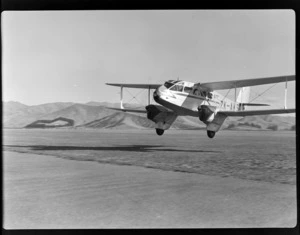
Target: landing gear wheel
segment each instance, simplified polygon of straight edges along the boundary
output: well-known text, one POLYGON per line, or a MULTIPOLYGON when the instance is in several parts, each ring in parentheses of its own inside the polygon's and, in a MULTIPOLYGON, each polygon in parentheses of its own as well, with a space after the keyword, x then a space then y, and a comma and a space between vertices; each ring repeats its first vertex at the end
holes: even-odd
POLYGON ((209 131, 208 129, 207 134, 207 135, 209 138, 213 138, 215 136, 215 132, 213 131, 209 131))
POLYGON ((159 136, 163 135, 164 131, 163 129, 156 129, 157 136, 158 134, 159 136))

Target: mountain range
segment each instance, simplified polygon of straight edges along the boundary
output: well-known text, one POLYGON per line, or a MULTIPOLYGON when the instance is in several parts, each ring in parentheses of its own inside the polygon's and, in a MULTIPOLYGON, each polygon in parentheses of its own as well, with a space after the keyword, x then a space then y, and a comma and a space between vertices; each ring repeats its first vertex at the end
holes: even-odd
MULTIPOLYGON (((99 102, 92 101, 84 104, 68 102, 63 102, 49 103, 29 106, 16 101, 3 102, 3 128, 44 128, 63 127, 92 128, 137 129, 154 128, 154 123, 146 118, 144 114, 127 113, 109 109, 119 107, 119 103, 99 102)), ((295 117, 291 116, 275 115, 263 115, 261 116, 253 116, 234 118, 227 118, 221 129, 238 130, 295 130, 295 117)), ((177 129, 205 129, 205 125, 198 118, 186 116, 180 116, 176 120, 170 128, 177 129)), ((124 104, 127 108, 144 109, 143 106, 135 104, 124 104)))

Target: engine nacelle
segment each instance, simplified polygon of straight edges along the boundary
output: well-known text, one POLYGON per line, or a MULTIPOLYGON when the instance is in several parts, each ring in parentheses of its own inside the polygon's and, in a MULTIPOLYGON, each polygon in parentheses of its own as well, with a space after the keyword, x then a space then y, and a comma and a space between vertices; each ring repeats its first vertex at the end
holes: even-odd
POLYGON ((146 105, 147 114, 147 118, 152 121, 156 122, 155 117, 156 117, 161 113, 165 111, 163 110, 158 106, 154 105, 148 105, 147 107, 146 105))
POLYGON ((173 112, 171 112, 167 109, 162 106, 154 105, 148 105, 147 107, 146 105, 147 114, 147 118, 155 123, 155 128, 158 129, 165 130, 169 129, 171 125, 175 120, 177 116, 178 115, 173 112))
POLYGON ((212 106, 204 105, 200 105, 202 106, 198 107, 199 118, 202 122, 206 123, 206 124, 210 122, 214 119, 215 115, 216 107, 212 106))

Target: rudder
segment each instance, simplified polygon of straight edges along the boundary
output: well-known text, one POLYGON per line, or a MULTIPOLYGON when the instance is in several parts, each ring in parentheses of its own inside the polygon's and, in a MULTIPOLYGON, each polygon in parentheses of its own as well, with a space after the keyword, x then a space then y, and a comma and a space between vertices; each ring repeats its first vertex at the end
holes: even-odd
POLYGON ((238 96, 236 100, 236 102, 241 103, 249 103, 250 95, 250 87, 242 87, 239 92, 238 96))

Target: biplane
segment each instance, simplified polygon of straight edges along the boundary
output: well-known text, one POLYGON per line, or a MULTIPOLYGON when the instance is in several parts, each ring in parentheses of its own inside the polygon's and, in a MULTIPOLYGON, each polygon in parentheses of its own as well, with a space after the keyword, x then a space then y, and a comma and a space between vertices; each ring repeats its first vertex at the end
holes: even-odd
POLYGON ((198 117, 206 126, 208 138, 213 138, 220 129, 226 118, 232 116, 242 116, 275 114, 294 113, 296 109, 288 109, 286 106, 287 86, 287 82, 295 80, 295 75, 260 78, 240 80, 200 83, 196 83, 180 80, 169 80, 162 84, 140 84, 106 83, 108 85, 121 87, 121 92, 120 109, 114 108, 113 109, 125 112, 134 112, 147 114, 147 118, 155 123, 155 127, 157 135, 163 135, 164 131, 169 129, 178 116, 188 116, 198 117), (281 82, 285 82, 285 101, 283 109, 272 109, 248 110, 248 106, 268 106, 268 104, 253 103, 249 102, 250 94, 250 87, 281 82), (148 104, 144 110, 128 109, 123 107, 123 88, 127 88, 148 89, 148 104), (234 89, 234 101, 216 92, 218 90, 224 90, 227 89, 234 89), (154 89, 153 98, 158 105, 150 104, 150 90, 154 89), (240 88, 238 95, 237 88, 240 88))

